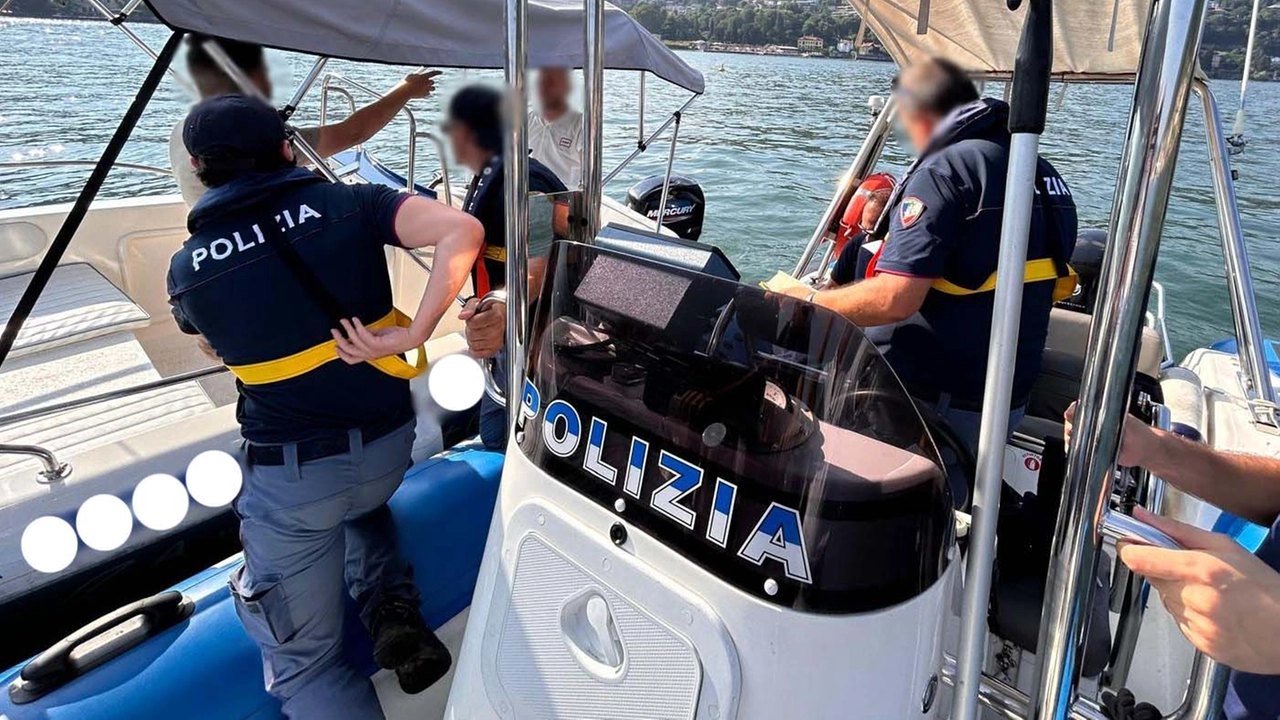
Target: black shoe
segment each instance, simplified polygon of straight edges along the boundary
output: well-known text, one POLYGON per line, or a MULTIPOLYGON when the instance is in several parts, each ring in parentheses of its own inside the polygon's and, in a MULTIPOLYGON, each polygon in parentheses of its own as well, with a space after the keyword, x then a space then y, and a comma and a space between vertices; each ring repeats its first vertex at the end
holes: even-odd
POLYGON ((395 669, 414 658, 429 646, 429 637, 434 640, 416 605, 397 600, 384 601, 375 611, 371 623, 370 632, 373 639, 375 660, 380 667, 386 669, 395 669))
POLYGON ((451 654, 443 642, 433 633, 427 630, 424 647, 412 657, 395 668, 396 675, 402 690, 408 694, 417 694, 427 689, 445 676, 451 667, 451 654))

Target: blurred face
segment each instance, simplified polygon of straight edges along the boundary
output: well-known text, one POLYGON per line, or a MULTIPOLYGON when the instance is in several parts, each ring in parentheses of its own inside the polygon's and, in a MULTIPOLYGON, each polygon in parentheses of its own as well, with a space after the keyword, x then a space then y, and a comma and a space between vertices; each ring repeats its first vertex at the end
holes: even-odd
POLYGON ((878 220, 884 209, 889 197, 889 190, 875 192, 867 201, 864 207, 860 221, 860 225, 863 230, 870 231, 878 220))
POLYGON ((538 78, 537 92, 539 105, 544 115, 548 114, 557 116, 568 109, 568 99, 571 88, 569 71, 565 68, 546 68, 540 71, 538 78))
POLYGON ((898 114, 898 123, 900 128, 917 153, 923 152, 929 142, 938 123, 938 118, 931 113, 903 107, 898 114))
POLYGON ((449 121, 446 126, 446 132, 454 157, 455 163, 467 167, 473 172, 479 172, 486 158, 480 157, 480 150, 475 140, 475 134, 467 127, 461 123, 454 121, 449 121))

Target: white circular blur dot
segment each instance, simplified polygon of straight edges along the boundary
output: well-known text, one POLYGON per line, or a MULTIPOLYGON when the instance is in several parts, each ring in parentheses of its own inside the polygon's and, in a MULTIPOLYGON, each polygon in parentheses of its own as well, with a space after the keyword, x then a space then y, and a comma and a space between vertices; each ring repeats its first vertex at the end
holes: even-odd
POLYGON ((433 400, 442 408, 449 411, 463 411, 475 406, 480 400, 485 390, 485 378, 483 369, 477 360, 467 355, 458 353, 446 356, 433 363, 428 376, 428 390, 433 400))
POLYGON ((229 453, 218 450, 209 450, 199 454, 192 459, 188 466, 186 474, 186 487, 192 498, 201 505, 212 508, 223 507, 232 502, 241 490, 243 478, 242 470, 239 462, 229 453))
POLYGON ((154 474, 144 478, 135 488, 132 498, 132 509, 139 522, 146 527, 158 531, 165 531, 176 527, 186 516, 189 506, 187 490, 175 476, 164 474, 154 474))
POLYGON ((82 504, 75 517, 75 526, 81 540, 92 549, 100 551, 110 551, 118 549, 127 541, 133 526, 133 517, 126 503, 114 495, 101 494, 90 497, 82 504))
POLYGON ((20 543, 23 557, 33 569, 45 573, 55 573, 64 570, 74 561, 78 548, 76 532, 68 522, 58 517, 44 516, 32 521, 23 532, 20 543))

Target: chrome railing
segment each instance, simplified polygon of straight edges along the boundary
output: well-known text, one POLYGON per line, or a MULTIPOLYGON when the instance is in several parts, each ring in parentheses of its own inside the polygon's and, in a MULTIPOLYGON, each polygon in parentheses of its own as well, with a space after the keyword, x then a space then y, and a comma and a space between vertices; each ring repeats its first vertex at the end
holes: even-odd
POLYGON ((792 274, 799 277, 805 273, 822 243, 826 241, 832 225, 849 201, 861 179, 867 176, 878 160, 889 135, 896 112, 895 101, 891 96, 880 109, 876 110, 867 136, 848 169, 840 179, 837 189, 808 242, 792 274))
MULTIPOLYGON (((406 117, 408 125, 406 185, 405 190, 413 193, 416 183, 417 145, 419 140, 429 140, 435 149, 440 168, 440 174, 445 202, 452 205, 453 199, 447 156, 442 142, 439 137, 429 131, 419 131, 417 118, 413 111, 406 106, 398 112, 406 117)), ((383 94, 355 80, 338 73, 328 73, 321 82, 320 115, 322 125, 328 118, 329 95, 332 93, 342 95, 348 102, 353 114, 356 110, 356 104, 352 93, 345 88, 334 84, 340 83, 376 99, 382 99, 383 94)), ((362 149, 362 145, 356 145, 357 149, 362 149)))
POLYGON ((1214 187, 1219 229, 1225 264, 1227 281, 1243 382, 1256 421, 1275 427, 1280 426, 1280 419, 1277 415, 1277 400, 1270 376, 1247 251, 1241 226, 1228 148, 1221 129, 1221 119, 1216 100, 1206 82, 1197 78, 1192 83, 1192 89, 1202 102, 1214 187))
MULTIPOLYGON (((60 167, 92 167, 96 165, 96 161, 77 160, 28 161, 6 161, 0 162, 0 170, 21 169, 55 168, 60 167)), ((171 170, 154 166, 132 163, 118 162, 112 165, 113 169, 125 169, 151 173, 171 177, 173 174, 171 170)))
POLYGON ((1039 673, 1029 708, 1028 720, 1057 720, 1067 716, 1076 702, 1080 655, 1078 648, 1090 611, 1100 539, 1107 528, 1108 507, 1121 434, 1137 359, 1136 339, 1142 327, 1146 293, 1150 289, 1193 79, 1207 0, 1156 0, 1152 5, 1139 64, 1109 230, 1110 243, 1105 250, 1079 398, 1075 436, 1089 441, 1070 443, 1062 500, 1052 543, 1038 648, 1039 673))

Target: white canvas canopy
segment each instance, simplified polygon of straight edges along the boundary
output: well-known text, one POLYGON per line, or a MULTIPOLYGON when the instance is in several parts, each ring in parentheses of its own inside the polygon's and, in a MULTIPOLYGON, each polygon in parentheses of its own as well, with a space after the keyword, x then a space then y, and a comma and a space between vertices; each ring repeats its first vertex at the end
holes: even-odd
MULTIPOLYGON (((149 0, 148 4, 161 20, 176 29, 218 36, 317 55, 385 63, 439 67, 500 68, 504 66, 504 0, 170 0, 149 0)), ((604 63, 606 68, 645 71, 698 94, 704 91, 703 77, 621 9, 606 2, 604 30, 604 63)), ((528 59, 530 67, 581 67, 584 49, 584 12, 582 0, 530 0, 528 7, 528 59)))
MULTIPOLYGON (((1012 71, 1027 4, 1015 12, 1009 11, 1002 0, 850 0, 899 65, 907 65, 927 56, 943 56, 971 72, 986 75, 1007 75, 1012 71), (918 29, 922 7, 927 19, 927 29, 921 34, 918 29)), ((1059 0, 1053 3, 1055 51, 1052 68, 1055 77, 1122 81, 1131 79, 1135 73, 1151 4, 1150 0, 1059 0)))

